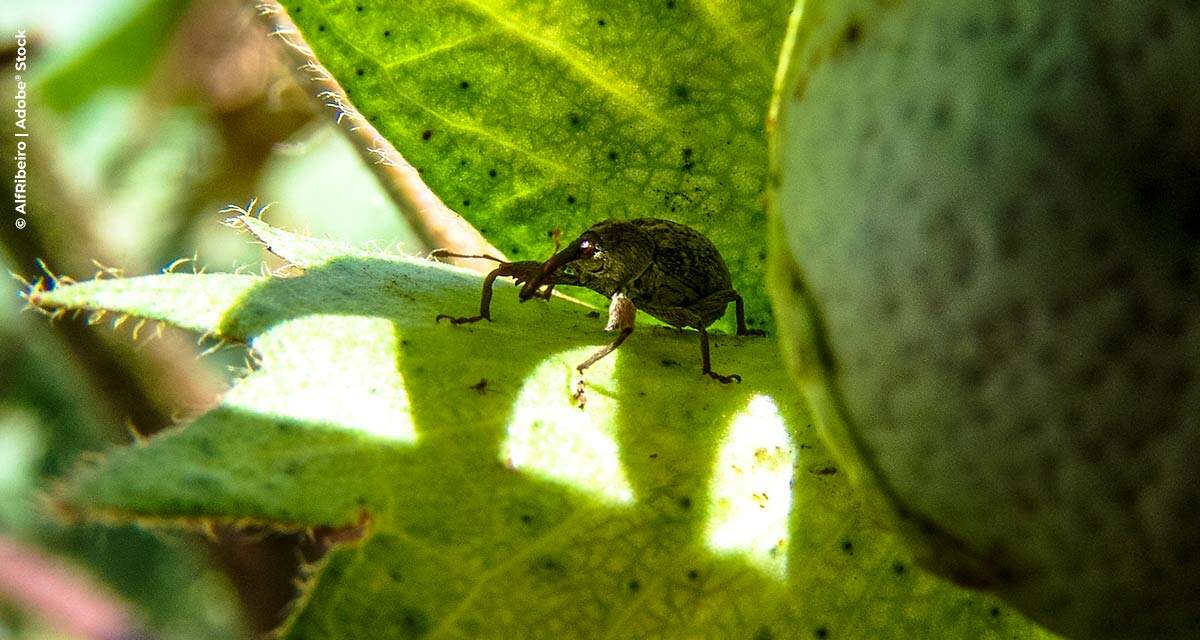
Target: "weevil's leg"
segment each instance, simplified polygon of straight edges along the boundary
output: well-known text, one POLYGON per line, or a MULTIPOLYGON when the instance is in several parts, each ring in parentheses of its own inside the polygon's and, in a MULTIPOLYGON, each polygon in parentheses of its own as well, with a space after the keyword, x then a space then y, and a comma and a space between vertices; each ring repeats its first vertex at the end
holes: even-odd
POLYGON ((610 301, 608 319, 605 328, 605 332, 622 331, 626 329, 632 331, 635 323, 636 313, 636 308, 632 301, 622 293, 615 293, 610 301))
POLYGON ((762 336, 766 334, 761 330, 748 328, 745 321, 744 302, 741 296, 735 290, 729 289, 714 293, 692 304, 688 308, 703 318, 712 318, 709 322, 723 316, 729 302, 734 302, 737 325, 737 336, 762 336))
POLYGON ((742 336, 748 335, 755 336, 766 336, 765 331, 758 329, 748 329, 745 322, 744 303, 743 298, 734 291, 735 310, 737 326, 737 335, 742 336))
POLYGON ((633 327, 624 327, 620 331, 615 339, 607 345, 599 349, 595 352, 587 359, 575 368, 581 374, 588 368, 595 363, 618 348, 633 331, 633 327))
POLYGON ((706 375, 724 384, 730 383, 734 381, 740 383, 742 380, 738 374, 722 375, 711 371, 709 340, 707 332, 705 328, 701 327, 699 329, 702 360, 702 374, 706 375))
POLYGON ((452 324, 457 325, 477 322, 484 319, 491 321, 490 314, 490 303, 493 291, 492 288, 496 279, 504 268, 503 266, 490 272, 484 279, 480 305, 480 311, 479 315, 471 317, 456 317, 445 314, 440 314, 435 318, 435 322, 444 319, 448 319, 452 324))
POLYGON ((493 261, 498 263, 502 263, 505 261, 487 254, 461 254, 442 249, 436 249, 428 255, 432 258, 445 258, 476 259, 484 259, 493 261))
POLYGON ((543 291, 539 294, 544 300, 549 300, 552 296, 554 285, 552 282, 551 284, 546 286, 543 291))
POLYGON ((605 331, 619 331, 617 337, 607 345, 599 349, 575 368, 580 376, 576 386, 574 397, 582 409, 586 401, 583 375, 585 370, 618 348, 634 330, 636 314, 636 308, 630 299, 621 293, 617 293, 612 298, 610 305, 608 322, 605 331))

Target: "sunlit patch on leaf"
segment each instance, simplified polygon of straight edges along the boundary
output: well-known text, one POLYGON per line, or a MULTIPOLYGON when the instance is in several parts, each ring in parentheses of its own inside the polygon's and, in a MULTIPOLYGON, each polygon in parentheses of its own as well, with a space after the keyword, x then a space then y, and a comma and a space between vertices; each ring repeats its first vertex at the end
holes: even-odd
MULTIPOLYGON (((562 481, 613 502, 628 503, 633 501, 632 488, 621 466, 618 446, 614 437, 616 401, 601 389, 588 387, 586 409, 582 410, 572 402, 571 393, 575 364, 584 361, 596 347, 586 347, 560 353, 544 361, 527 380, 518 396, 503 453, 506 463, 513 467, 562 481)), ((618 353, 601 360, 587 370, 590 378, 610 380, 618 353)))
POLYGON ((795 454, 784 420, 774 402, 766 396, 758 395, 752 399, 745 410, 735 417, 719 451, 713 479, 711 515, 706 538, 712 548, 737 552, 767 572, 782 579, 786 576, 788 525, 795 454))
POLYGON ((404 383, 396 365, 397 341, 393 324, 382 318, 328 315, 314 315, 282 322, 253 342, 263 368, 238 383, 225 397, 225 405, 259 413, 285 416, 296 420, 340 426, 380 437, 408 442, 416 441, 416 436, 404 383), (313 375, 317 371, 336 371, 338 375, 313 375), (357 363, 354 367, 338 366, 345 362, 357 363), (298 343, 305 344, 304 350, 293 348, 298 343))

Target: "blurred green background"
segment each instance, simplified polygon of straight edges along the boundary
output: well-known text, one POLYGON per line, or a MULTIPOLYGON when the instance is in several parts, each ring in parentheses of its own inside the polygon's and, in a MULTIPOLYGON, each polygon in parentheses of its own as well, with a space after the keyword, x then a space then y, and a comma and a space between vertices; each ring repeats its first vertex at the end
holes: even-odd
MULTIPOLYGON (((13 98, 17 74, 28 84, 30 210, 26 229, 16 230, 12 210, 0 224, 0 268, 29 280, 40 276, 39 259, 54 273, 89 278, 103 265, 135 274, 156 272, 180 257, 196 257, 196 265, 224 271, 243 264, 257 271, 263 258, 258 248, 220 227, 220 209, 229 203, 275 203, 267 217, 276 226, 346 239, 398 242, 414 251, 421 248, 363 164, 326 115, 318 116, 291 78, 246 2, 225 0, 0 0, 0 53, 4 67, 6 184, 13 171, 13 98), (28 70, 14 70, 19 30, 27 35, 28 70)), ((24 308, 15 279, 0 297, 0 639, 98 637, 78 630, 70 616, 82 614, 84 590, 131 616, 127 631, 140 627, 156 638, 249 638, 274 626, 292 593, 292 572, 299 561, 320 551, 311 540, 247 531, 214 531, 206 540, 191 533, 152 535, 135 527, 69 523, 53 513, 53 482, 109 447, 170 426, 211 406, 246 353, 234 348, 200 359, 192 337, 169 331, 154 340, 149 327, 133 342, 131 322, 119 328, 50 321, 24 308), (46 595, 27 587, 35 577, 51 586, 46 595)))

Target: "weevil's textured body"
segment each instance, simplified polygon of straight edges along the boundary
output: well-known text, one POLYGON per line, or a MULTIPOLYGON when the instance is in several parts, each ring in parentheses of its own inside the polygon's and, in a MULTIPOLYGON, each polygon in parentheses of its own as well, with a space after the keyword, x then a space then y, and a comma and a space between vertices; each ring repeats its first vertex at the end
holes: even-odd
POLYGON ((676 327, 705 328, 721 317, 732 297, 715 295, 733 291, 729 272, 718 250, 705 236, 685 225, 661 219, 636 219, 625 221, 610 220, 598 223, 585 231, 574 244, 588 239, 599 249, 589 258, 581 257, 562 265, 552 279, 555 284, 583 286, 608 297, 623 293, 639 310, 676 327))
MULTIPOLYGON (((471 323, 490 318, 491 287, 498 276, 512 277, 522 286, 519 296, 522 301, 535 297, 547 298, 556 285, 583 286, 610 298, 609 320, 605 330, 618 332, 617 337, 576 367, 581 375, 590 366, 619 347, 633 331, 637 309, 673 326, 694 328, 699 332, 703 374, 724 383, 742 380, 737 374, 721 375, 711 370, 707 327, 723 316, 729 303, 735 303, 738 335, 763 335, 763 331, 747 329, 744 317, 744 304, 739 294, 733 290, 727 266, 715 246, 703 235, 685 225, 665 220, 644 218, 631 220, 607 220, 595 224, 544 263, 529 262, 509 263, 486 256, 474 256, 498 261, 501 265, 485 278, 479 315, 470 317, 437 316, 456 324, 471 323)), ((574 395, 582 407, 584 401, 582 378, 574 395)), ((457 255, 441 252, 443 256, 457 255)))

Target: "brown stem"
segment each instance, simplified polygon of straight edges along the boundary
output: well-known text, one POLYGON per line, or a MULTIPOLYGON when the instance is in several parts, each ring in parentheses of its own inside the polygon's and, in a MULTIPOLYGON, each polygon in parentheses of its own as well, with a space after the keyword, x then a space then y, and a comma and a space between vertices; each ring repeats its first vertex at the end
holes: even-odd
MULTIPOLYGON (((471 224, 450 208, 424 183, 419 174, 384 136, 358 112, 339 83, 321 64, 282 5, 274 0, 255 0, 254 5, 261 19, 267 23, 282 52, 296 72, 298 81, 308 90, 309 96, 323 108, 335 112, 338 127, 349 139, 385 189, 417 236, 430 248, 447 248, 460 253, 477 254, 489 253, 506 259, 502 253, 488 242, 471 224)), ((478 264, 464 263, 473 268, 479 268, 478 264)))

